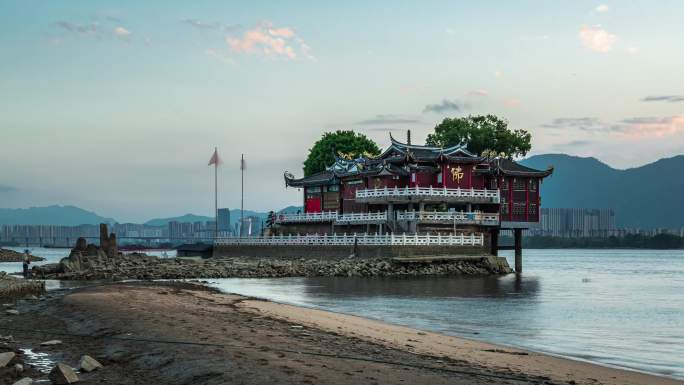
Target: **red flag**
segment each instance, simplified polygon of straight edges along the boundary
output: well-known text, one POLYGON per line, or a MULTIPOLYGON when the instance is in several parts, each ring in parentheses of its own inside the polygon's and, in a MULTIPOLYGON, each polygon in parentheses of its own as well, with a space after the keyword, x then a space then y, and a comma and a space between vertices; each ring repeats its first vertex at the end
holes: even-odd
POLYGON ((221 162, 216 148, 208 164, 209 165, 219 165, 221 162))

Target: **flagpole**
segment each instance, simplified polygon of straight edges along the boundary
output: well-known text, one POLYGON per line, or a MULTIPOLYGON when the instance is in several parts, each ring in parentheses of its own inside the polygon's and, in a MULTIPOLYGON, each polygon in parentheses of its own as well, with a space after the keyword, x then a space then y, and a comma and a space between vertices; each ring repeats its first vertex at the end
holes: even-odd
POLYGON ((240 236, 242 236, 242 229, 244 225, 244 167, 244 154, 241 154, 241 162, 240 166, 241 170, 241 210, 240 231, 240 236))
MULTIPOLYGON (((216 239, 218 235, 218 212, 217 185, 217 175, 218 161, 218 157, 217 160, 214 165, 215 165, 215 229, 214 238, 216 239)), ((217 155, 217 147, 215 147, 215 152, 217 155)))

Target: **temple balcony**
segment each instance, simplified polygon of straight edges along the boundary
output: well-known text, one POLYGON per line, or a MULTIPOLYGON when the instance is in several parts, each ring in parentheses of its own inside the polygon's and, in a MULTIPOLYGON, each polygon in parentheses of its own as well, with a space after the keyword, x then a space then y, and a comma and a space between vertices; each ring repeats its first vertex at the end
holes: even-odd
POLYGON ((331 222, 335 221, 339 214, 335 211, 329 211, 327 212, 304 213, 288 214, 281 214, 277 215, 274 222, 280 224, 285 223, 310 223, 331 222))
POLYGON ((387 211, 381 212, 357 213, 339 214, 335 222, 337 224, 343 225, 352 224, 378 224, 385 223, 388 218, 387 211))
POLYGON ((328 223, 333 222, 340 225, 369 224, 381 224, 386 222, 388 218, 386 210, 385 212, 353 213, 341 214, 334 211, 327 212, 309 213, 287 214, 281 214, 276 217, 275 223, 279 224, 310 223, 328 223))
POLYGON ((389 188, 363 189, 356 191, 356 201, 359 203, 400 203, 417 202, 421 201, 426 202, 454 202, 477 203, 500 203, 500 197, 499 190, 481 189, 463 189, 459 188, 453 189, 446 188, 420 187, 410 187, 398 188, 389 188))
POLYGON ((407 211, 397 213, 397 220, 402 221, 417 221, 417 223, 430 224, 468 224, 488 226, 499 226, 499 213, 469 212, 425 212, 407 211))
POLYGON ((434 234, 392 234, 315 234, 248 237, 232 237, 218 238, 214 241, 216 245, 248 245, 252 246, 265 245, 312 245, 330 246, 377 245, 400 245, 423 246, 484 246, 484 237, 482 233, 464 234, 434 234))

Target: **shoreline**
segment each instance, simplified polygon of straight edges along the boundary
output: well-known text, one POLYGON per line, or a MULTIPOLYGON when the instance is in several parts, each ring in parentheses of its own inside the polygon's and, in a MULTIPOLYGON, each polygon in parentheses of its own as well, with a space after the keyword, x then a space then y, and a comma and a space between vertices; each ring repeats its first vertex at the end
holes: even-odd
MULTIPOLYGON (((275 300, 257 296, 250 296, 242 294, 222 291, 221 294, 233 295, 249 299, 242 304, 263 302, 291 307, 303 310, 309 310, 332 314, 344 317, 350 317, 386 325, 390 327, 396 327, 414 330, 416 334, 421 333, 431 334, 466 341, 475 344, 480 344, 511 351, 519 352, 528 354, 532 353, 543 356, 548 356, 560 359, 622 371, 629 372, 671 380, 684 384, 684 378, 675 377, 660 373, 646 371, 641 369, 622 366, 586 359, 581 357, 551 352, 497 342, 490 342, 483 339, 473 338, 461 335, 442 333, 423 329, 419 329, 406 325, 398 324, 371 317, 363 316, 342 312, 275 300)), ((294 321, 283 314, 270 314, 274 317, 294 321)), ((209 287, 214 287, 202 282, 202 284, 209 287)))
POLYGON ((435 354, 456 359, 466 359, 470 364, 492 368, 509 369, 525 374, 546 377, 565 383, 597 380, 600 384, 684 384, 684 380, 666 375, 592 361, 574 357, 522 348, 465 337, 422 330, 355 315, 289 304, 259 298, 243 301, 240 306, 254 309, 258 312, 275 318, 332 331, 336 330, 347 336, 365 339, 393 348, 403 349, 410 345, 409 351, 421 354, 435 354), (564 378, 551 373, 549 369, 564 369, 568 375, 564 378), (418 336, 430 341, 421 341, 414 336, 418 336), (396 337, 402 336, 403 340, 396 337))
MULTIPOLYGON (((131 372, 149 381, 160 383, 186 383, 175 377, 190 370, 198 384, 220 384, 236 378, 249 378, 243 383, 323 383, 340 384, 377 383, 486 384, 496 378, 496 383, 581 384, 646 384, 665 385, 684 384, 682 380, 496 344, 421 330, 357 316, 286 304, 240 295, 223 293, 212 287, 186 281, 111 283, 48 293, 45 300, 19 301, 20 316, 0 317, 0 328, 20 324, 24 327, 93 335, 87 340, 63 337, 65 344, 55 353, 56 347, 47 350, 58 359, 71 364, 79 354, 90 354, 105 365, 105 371, 89 374, 85 380, 97 380, 105 374, 110 382, 126 384, 131 372), (110 336, 148 340, 184 341, 181 346, 146 344, 109 340, 110 336), (149 365, 158 361, 164 367, 163 374, 149 365), (226 360, 233 362, 227 369, 226 360)), ((22 347, 31 347, 54 337, 43 335, 37 340, 19 333, 14 336, 22 347)))

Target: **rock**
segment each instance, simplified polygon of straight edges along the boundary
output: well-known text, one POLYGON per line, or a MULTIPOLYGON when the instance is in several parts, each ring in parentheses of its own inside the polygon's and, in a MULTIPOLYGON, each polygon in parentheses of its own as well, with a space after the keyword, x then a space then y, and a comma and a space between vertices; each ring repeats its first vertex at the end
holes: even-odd
POLYGON ((13 352, 6 352, 4 353, 0 353, 0 368, 5 367, 9 364, 10 361, 15 357, 15 353, 13 352))
POLYGON ((50 340, 48 341, 43 342, 39 345, 44 346, 51 346, 63 344, 61 340, 50 340))
POLYGON ((14 365, 14 369, 16 374, 19 374, 23 372, 24 370, 24 369, 23 365, 17 363, 17 364, 14 365))
POLYGON ((101 365, 97 360, 88 355, 83 355, 85 356, 82 356, 79 364, 80 370, 86 372, 90 372, 103 367, 102 363, 101 365))
POLYGON ((5 311, 5 313, 8 315, 19 315, 19 311, 14 309, 10 309, 5 311))
POLYGON ((20 380, 13 383, 13 385, 29 385, 33 384, 33 382, 31 378, 26 377, 21 379, 20 380))
POLYGON ((75 383, 79 381, 78 377, 72 368, 67 365, 63 363, 57 363, 55 367, 51 371, 48 377, 53 383, 61 385, 65 385, 75 383))

